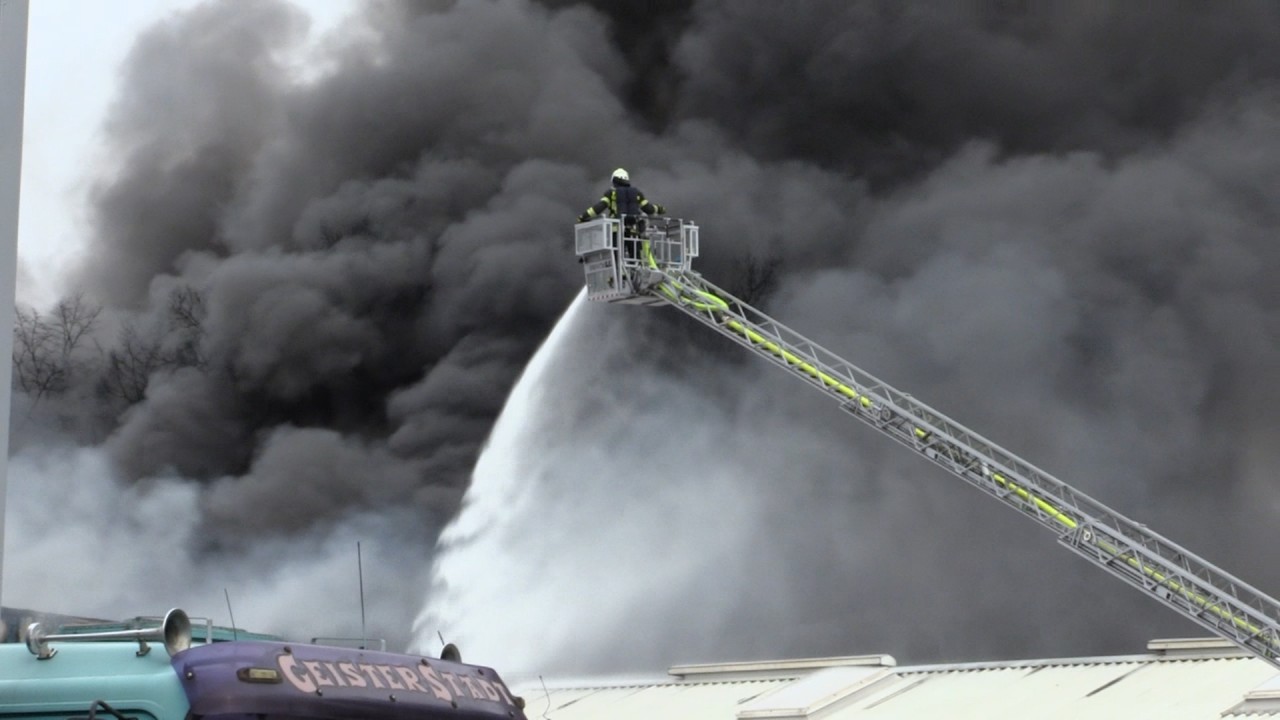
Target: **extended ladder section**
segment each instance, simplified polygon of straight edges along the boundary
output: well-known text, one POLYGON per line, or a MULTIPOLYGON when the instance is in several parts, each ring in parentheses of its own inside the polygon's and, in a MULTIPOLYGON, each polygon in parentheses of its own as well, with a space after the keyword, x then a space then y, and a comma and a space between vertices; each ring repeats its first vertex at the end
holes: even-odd
MULTIPOLYGON (((905 393, 900 392, 702 278, 689 268, 690 254, 686 245, 677 262, 667 262, 650 250, 688 242, 687 223, 674 222, 643 237, 638 253, 628 257, 619 235, 586 252, 618 272, 613 286, 591 288, 591 263, 586 258, 589 300, 643 304, 666 302, 778 366, 834 400, 849 414, 1054 532, 1061 544, 1202 626, 1280 668, 1280 602, 1158 534, 1098 502, 905 393)), ((617 221, 598 221, 577 226, 578 235, 597 223, 617 221)))

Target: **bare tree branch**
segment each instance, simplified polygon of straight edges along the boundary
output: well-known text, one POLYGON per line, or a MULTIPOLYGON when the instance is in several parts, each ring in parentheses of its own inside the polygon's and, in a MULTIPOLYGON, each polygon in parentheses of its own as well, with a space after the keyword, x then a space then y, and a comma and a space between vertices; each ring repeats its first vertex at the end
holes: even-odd
POLYGON ((109 351, 103 380, 107 394, 121 399, 130 405, 139 402, 144 398, 147 385, 153 373, 165 364, 158 342, 144 337, 133 323, 126 323, 119 334, 117 346, 109 351))
POLYGON ((77 293, 60 301, 47 318, 35 309, 17 308, 15 320, 13 357, 14 385, 37 402, 46 396, 60 394, 66 391, 76 374, 85 370, 81 349, 83 341, 96 325, 102 307, 88 305, 81 294, 77 293))
POLYGON ((749 304, 757 303, 775 289, 782 262, 781 258, 772 254, 763 258, 749 252, 735 263, 734 282, 731 287, 731 292, 749 304))

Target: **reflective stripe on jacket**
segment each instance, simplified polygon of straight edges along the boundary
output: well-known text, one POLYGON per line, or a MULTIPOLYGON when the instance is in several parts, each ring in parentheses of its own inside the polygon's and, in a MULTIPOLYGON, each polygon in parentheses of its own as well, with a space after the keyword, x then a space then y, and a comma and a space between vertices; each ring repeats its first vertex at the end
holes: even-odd
POLYGON ((588 218, 593 218, 602 214, 607 210, 613 217, 620 217, 624 215, 638 216, 642 213, 650 215, 656 214, 657 210, 656 205, 648 201, 639 189, 628 185, 622 185, 611 188, 592 206, 585 213, 588 218))

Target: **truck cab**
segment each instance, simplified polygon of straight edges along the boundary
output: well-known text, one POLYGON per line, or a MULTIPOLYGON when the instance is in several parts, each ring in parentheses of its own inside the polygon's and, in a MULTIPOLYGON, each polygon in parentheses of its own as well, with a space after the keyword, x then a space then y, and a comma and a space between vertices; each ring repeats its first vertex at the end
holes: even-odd
POLYGON ((459 657, 447 660, 373 650, 292 642, 225 629, 216 629, 208 622, 193 636, 190 619, 175 608, 154 627, 83 631, 64 627, 54 634, 35 622, 25 630, 25 643, 0 643, 0 720, 38 720, 109 717, 138 720, 290 720, 301 717, 322 720, 434 720, 446 717, 473 720, 524 719, 523 704, 491 668, 462 663, 459 657))

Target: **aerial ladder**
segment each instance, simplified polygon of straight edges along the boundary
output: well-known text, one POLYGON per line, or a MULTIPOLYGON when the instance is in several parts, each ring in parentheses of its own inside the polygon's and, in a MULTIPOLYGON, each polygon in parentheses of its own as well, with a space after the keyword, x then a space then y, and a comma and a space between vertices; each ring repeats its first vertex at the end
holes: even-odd
POLYGON ((790 373, 832 399, 847 413, 1053 532, 1060 544, 1215 634, 1280 668, 1280 602, 1159 534, 1113 510, 920 401, 888 385, 704 279, 690 265, 699 252, 699 228, 692 222, 667 217, 649 218, 629 227, 617 218, 605 217, 575 225, 576 254, 584 267, 588 300, 611 303, 672 306, 790 373))

